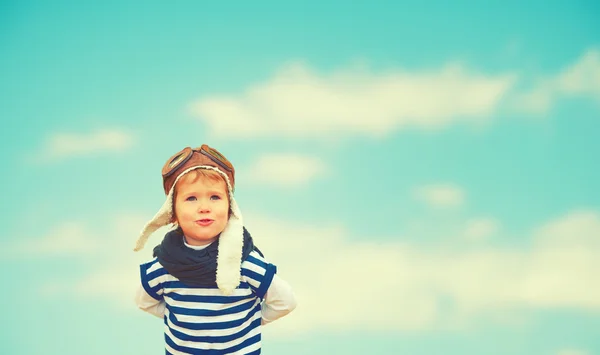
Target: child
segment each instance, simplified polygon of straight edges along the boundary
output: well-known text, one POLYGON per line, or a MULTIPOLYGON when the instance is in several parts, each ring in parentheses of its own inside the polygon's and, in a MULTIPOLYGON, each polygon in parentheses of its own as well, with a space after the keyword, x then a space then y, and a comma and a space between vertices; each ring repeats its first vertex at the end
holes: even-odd
POLYGON ((296 301, 290 286, 276 274, 276 267, 265 259, 262 254, 253 244, 253 239, 244 227, 241 213, 234 199, 235 171, 231 163, 216 150, 205 144, 195 149, 187 147, 170 158, 162 169, 164 191, 167 197, 161 209, 143 229, 134 249, 140 251, 151 234, 159 228, 170 223, 175 223, 177 228, 167 233, 161 243, 153 249, 153 261, 140 265, 141 283, 135 301, 139 308, 164 320, 166 354, 261 354, 261 326, 288 314, 296 307, 296 301))

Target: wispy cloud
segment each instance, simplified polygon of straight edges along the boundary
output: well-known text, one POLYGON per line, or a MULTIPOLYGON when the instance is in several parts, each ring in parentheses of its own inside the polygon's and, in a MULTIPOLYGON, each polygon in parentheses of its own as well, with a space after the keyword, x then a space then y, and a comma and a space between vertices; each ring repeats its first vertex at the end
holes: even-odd
POLYGON ((241 173, 245 176, 244 180, 254 183, 258 183, 267 184, 273 186, 296 186, 304 184, 310 181, 324 176, 329 173, 325 164, 320 158, 296 154, 269 154, 259 157, 256 161, 249 164, 250 170, 241 173))
POLYGON ((46 235, 40 236, 24 236, 18 239, 3 243, 0 247, 0 254, 4 258, 15 259, 48 257, 56 257, 70 255, 86 254, 95 251, 98 246, 97 239, 91 236, 89 230, 87 230, 81 222, 64 222, 52 229, 46 235))
MULTIPOLYGON (((77 265, 82 270, 86 270, 85 277, 80 279, 67 279, 55 278, 41 284, 37 292, 46 297, 68 297, 85 299, 91 302, 105 302, 116 306, 123 310, 137 310, 133 302, 133 298, 139 282, 139 265, 151 258, 152 248, 150 243, 158 243, 160 239, 169 228, 165 226, 156 231, 146 249, 138 253, 134 253, 132 249, 140 230, 151 216, 145 216, 133 213, 120 212, 118 215, 108 218, 104 224, 106 228, 101 238, 97 236, 92 237, 87 234, 84 245, 93 245, 92 253, 86 254, 86 258, 77 265)), ((91 225, 80 222, 78 227, 79 231, 92 229, 91 225)), ((56 246, 64 255, 67 249, 56 246)), ((73 253, 80 250, 76 248, 71 250, 73 253)), ((34 240, 30 244, 38 243, 34 240)))
POLYGON ((529 91, 515 95, 515 106, 519 109, 537 113, 544 113, 551 109, 556 100, 562 97, 575 96, 585 96, 594 98, 600 101, 600 48, 590 48, 575 62, 567 66, 561 71, 555 75, 545 77, 538 79, 537 85, 529 91))
POLYGON ((488 75, 476 73, 459 64, 450 63, 438 69, 416 72, 397 69, 374 73, 362 67, 342 69, 329 74, 318 73, 303 63, 291 63, 280 69, 271 79, 248 87, 244 93, 236 95, 216 95, 203 97, 190 105, 192 113, 206 124, 211 134, 226 137, 256 137, 273 136, 326 138, 349 135, 382 136, 396 130, 408 127, 435 129, 457 122, 481 122, 494 112, 505 94, 513 85, 516 79, 515 74, 488 75))
POLYGON ((433 207, 441 207, 445 208, 450 207, 457 207, 462 205, 465 200, 465 193, 462 188, 454 184, 448 183, 441 183, 439 184, 435 184, 417 187, 414 191, 414 194, 417 199, 433 207))
POLYGON ((98 153, 115 153, 124 151, 132 147, 135 141, 133 135, 121 129, 101 129, 88 133, 72 133, 62 132, 56 133, 47 138, 42 148, 36 157, 38 161, 50 161, 88 155, 98 153))

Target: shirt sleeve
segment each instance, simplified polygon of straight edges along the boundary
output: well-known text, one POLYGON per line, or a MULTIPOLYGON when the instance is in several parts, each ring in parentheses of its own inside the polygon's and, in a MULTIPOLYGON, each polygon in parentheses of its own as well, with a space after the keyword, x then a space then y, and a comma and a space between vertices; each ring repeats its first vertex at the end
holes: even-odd
POLYGON ((273 278, 277 271, 276 266, 268 262, 256 251, 252 251, 246 260, 242 264, 242 273, 243 281, 247 282, 251 288, 259 298, 263 299, 272 282, 273 278))
POLYGON ((265 296, 265 299, 262 305, 262 314, 263 324, 267 324, 280 318, 286 315, 295 309, 297 305, 297 301, 290 285, 277 275, 274 275, 272 282, 265 296))
POLYGON ((145 288, 140 284, 137 291, 135 298, 135 302, 138 308, 155 316, 163 319, 166 305, 164 300, 157 300, 146 292, 145 288))
POLYGON ((139 308, 149 313, 161 318, 164 316, 165 304, 163 297, 163 289, 160 277, 166 274, 166 270, 156 260, 140 265, 140 283, 134 300, 139 308))
POLYGON ((155 299, 159 301, 163 300, 163 290, 161 280, 161 276, 166 275, 166 270, 159 264, 157 259, 154 259, 153 261, 140 265, 140 272, 141 284, 144 289, 148 295, 155 299))

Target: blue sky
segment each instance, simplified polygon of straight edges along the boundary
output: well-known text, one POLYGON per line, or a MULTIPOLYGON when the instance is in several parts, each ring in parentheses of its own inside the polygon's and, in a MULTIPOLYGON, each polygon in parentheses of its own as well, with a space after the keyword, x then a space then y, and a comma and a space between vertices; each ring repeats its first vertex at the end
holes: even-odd
MULTIPOLYGON (((137 281, 137 265, 150 257, 151 247, 135 254, 131 249, 139 231, 163 203, 160 170, 165 160, 181 148, 208 143, 226 155, 237 169, 236 198, 257 244, 296 290, 300 305, 291 315, 264 328, 265 354, 445 354, 600 355, 600 169, 597 164, 600 105, 600 5, 591 1, 559 2, 475 2, 431 3, 263 2, 81 2, 3 1, 0 5, 0 111, 5 128, 0 132, 4 177, 0 245, 6 319, 0 352, 14 354, 163 354, 161 321, 136 309, 132 301, 137 281)), ((150 240, 148 246, 160 242, 159 231, 150 240)))

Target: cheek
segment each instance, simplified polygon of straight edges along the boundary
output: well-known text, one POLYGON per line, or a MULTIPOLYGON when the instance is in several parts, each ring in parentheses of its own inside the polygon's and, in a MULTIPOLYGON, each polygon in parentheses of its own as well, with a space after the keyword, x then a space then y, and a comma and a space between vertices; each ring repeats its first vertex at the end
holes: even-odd
POLYGON ((222 208, 219 211, 219 215, 225 218, 229 217, 228 216, 229 208, 226 206, 222 208))
POLYGON ((225 202, 224 204, 219 207, 219 216, 223 217, 224 218, 229 218, 230 207, 228 202, 225 202))
POLYGON ((191 204, 186 206, 186 205, 179 204, 175 209, 177 218, 180 219, 185 219, 187 215, 188 216, 191 215, 193 211, 193 207, 191 210, 190 206, 191 204))

